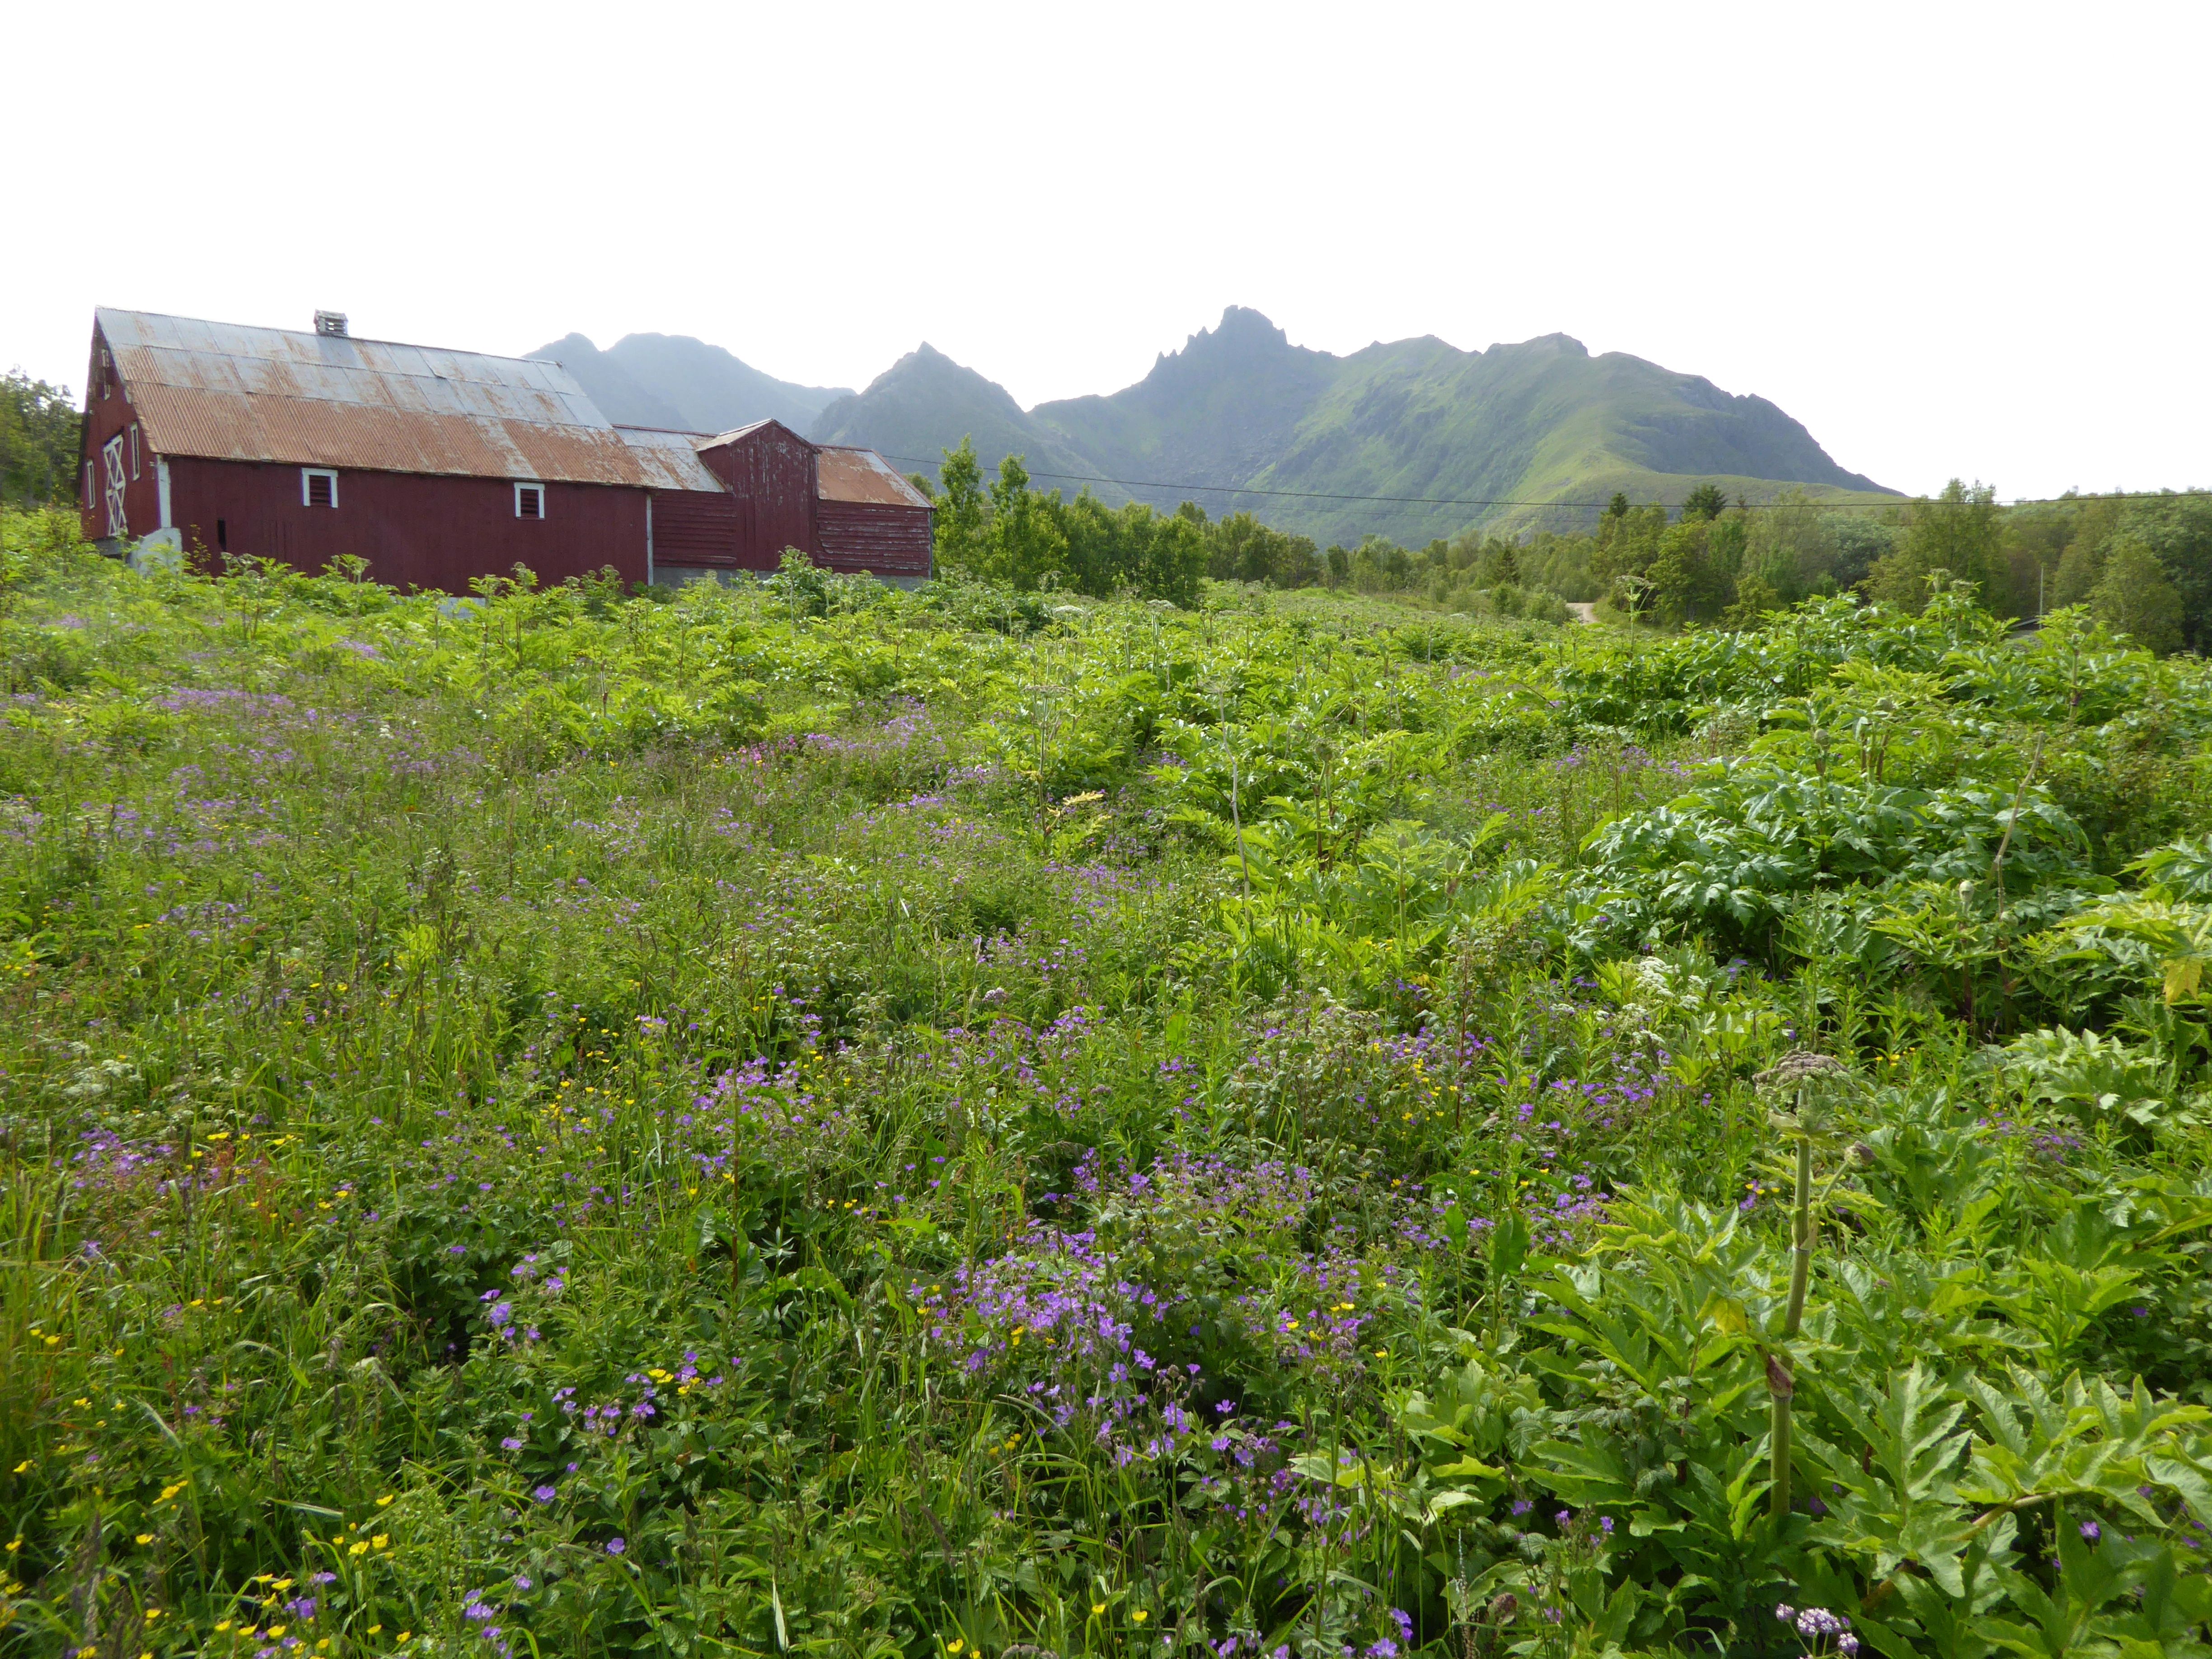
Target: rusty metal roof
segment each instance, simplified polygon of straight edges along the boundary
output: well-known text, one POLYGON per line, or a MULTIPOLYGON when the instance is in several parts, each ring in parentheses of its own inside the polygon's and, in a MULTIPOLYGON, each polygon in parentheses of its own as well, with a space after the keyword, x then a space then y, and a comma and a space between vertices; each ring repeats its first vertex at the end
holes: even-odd
POLYGON ((659 450, 625 440, 566 371, 555 363, 332 336, 216 323, 100 307, 95 319, 151 447, 160 454, 410 472, 664 488, 661 468, 648 459, 659 450))
POLYGON ((699 447, 705 441, 702 434, 670 429, 617 426, 614 430, 633 448, 647 475, 647 484, 656 489, 726 493, 726 486, 700 459, 699 447))
POLYGON ((817 495, 820 500, 872 503, 928 508, 932 503, 882 457, 872 450, 836 446, 818 446, 817 495))

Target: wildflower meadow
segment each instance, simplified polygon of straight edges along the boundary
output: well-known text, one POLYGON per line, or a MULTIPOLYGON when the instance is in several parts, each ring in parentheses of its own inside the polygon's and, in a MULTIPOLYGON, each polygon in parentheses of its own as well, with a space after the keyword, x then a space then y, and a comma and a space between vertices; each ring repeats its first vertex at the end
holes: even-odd
POLYGON ((141 575, 76 546, 71 520, 11 514, 0 580, 0 1652, 119 1656, 850 1655, 855 1659, 1400 1659, 1437 1655, 2208 1655, 2212 1514, 2212 674, 2193 657, 2158 659, 2070 611, 2018 637, 1954 592, 1920 615, 1814 599, 1747 633, 1570 629, 1211 584, 1195 609, 943 583, 908 593, 811 570, 672 592, 513 576, 450 597, 259 565, 141 575))

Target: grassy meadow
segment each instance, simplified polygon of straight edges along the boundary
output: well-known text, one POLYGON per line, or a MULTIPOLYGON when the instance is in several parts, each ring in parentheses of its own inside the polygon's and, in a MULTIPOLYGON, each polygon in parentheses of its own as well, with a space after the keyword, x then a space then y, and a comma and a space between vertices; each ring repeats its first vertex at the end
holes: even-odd
POLYGON ((239 1656, 847 1654, 862 1659, 1683 1654, 2203 1656, 2211 1608, 2212 677, 2195 658, 2154 659, 2068 611, 2021 640, 1953 593, 1917 617, 1818 599, 1747 632, 1653 636, 1441 617, 1327 593, 1209 589, 1198 610, 945 585, 912 595, 807 572, 659 597, 512 581, 460 601, 268 569, 139 576, 80 550, 59 520, 11 515, 0 580, 0 1653, 239 1656))

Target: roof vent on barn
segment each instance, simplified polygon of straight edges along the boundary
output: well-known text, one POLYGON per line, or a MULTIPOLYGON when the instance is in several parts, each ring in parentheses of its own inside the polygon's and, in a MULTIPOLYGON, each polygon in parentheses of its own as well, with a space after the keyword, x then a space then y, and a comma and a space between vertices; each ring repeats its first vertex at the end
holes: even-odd
POLYGON ((332 311, 319 309, 314 313, 314 330, 319 336, 345 337, 349 331, 346 313, 332 311))

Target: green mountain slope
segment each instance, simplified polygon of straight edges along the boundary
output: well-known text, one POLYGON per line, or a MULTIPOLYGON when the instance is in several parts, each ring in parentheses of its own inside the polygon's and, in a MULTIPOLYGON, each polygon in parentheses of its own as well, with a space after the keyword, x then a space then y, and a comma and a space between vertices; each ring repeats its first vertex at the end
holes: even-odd
MULTIPOLYGON (((1200 499, 1217 511, 1247 506, 1274 523, 1328 540, 1353 539, 1372 529, 1413 544, 1478 522, 1502 528, 1586 520, 1594 508, 1534 508, 1504 503, 1601 501, 1619 489, 1637 501, 1675 500, 1700 480, 1760 500, 1792 483, 1822 492, 1880 492, 1879 485, 1835 464, 1800 423, 1765 398, 1730 396, 1707 381, 1619 353, 1595 357, 1565 334, 1467 353, 1431 337, 1374 345, 1342 358, 1293 346, 1259 313, 1231 307, 1216 330, 1200 331, 1136 385, 1114 395, 1039 405, 1032 418, 1115 477, 1306 494, 1301 495, 1210 494, 1200 499), (1316 499, 1329 496, 1412 497, 1498 506, 1422 506, 1402 501, 1316 499)), ((1180 492, 1137 489, 1139 496, 1168 501, 1180 492)))
MULTIPOLYGON (((994 471, 1006 453, 1021 454, 1033 471, 1066 474, 1095 474, 1098 465, 1027 416, 1003 387, 926 344, 900 359, 860 394, 842 397, 824 408, 806 434, 818 442, 854 444, 875 449, 908 471, 922 471, 934 477, 938 456, 971 434, 987 468, 994 471)), ((1079 486, 1062 479, 1042 478, 1040 488, 1062 487, 1072 496, 1079 486)), ((1097 486, 1098 492, 1118 502, 1128 497, 1119 489, 1097 486)))
POLYGON ((582 334, 573 334, 528 355, 558 362, 571 372, 609 418, 619 423, 717 433, 763 418, 775 418, 802 431, 835 399, 852 395, 848 388, 809 387, 780 380, 746 364, 726 349, 689 337, 632 333, 603 352, 582 334))

